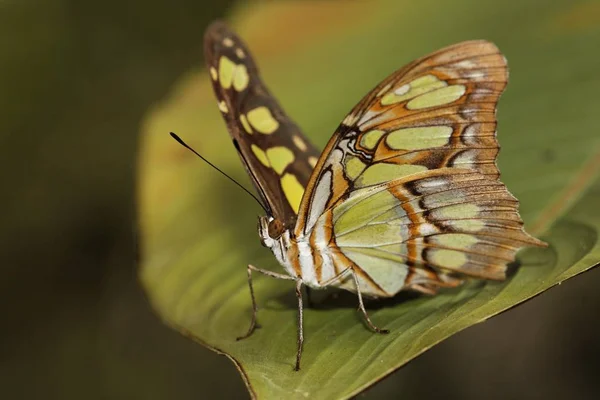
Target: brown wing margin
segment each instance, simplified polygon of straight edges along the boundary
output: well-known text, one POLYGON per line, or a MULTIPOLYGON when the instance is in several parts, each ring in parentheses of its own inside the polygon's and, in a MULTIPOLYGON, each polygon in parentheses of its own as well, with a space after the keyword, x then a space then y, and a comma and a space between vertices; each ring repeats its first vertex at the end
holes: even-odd
POLYGON ((245 43, 221 21, 213 22, 207 29, 204 38, 204 52, 218 106, 224 119, 235 146, 253 183, 270 215, 281 222, 285 228, 295 225, 298 204, 283 190, 282 179, 289 181, 295 179, 304 189, 308 183, 314 164, 320 153, 286 114, 268 90, 260 78, 258 69, 245 43))

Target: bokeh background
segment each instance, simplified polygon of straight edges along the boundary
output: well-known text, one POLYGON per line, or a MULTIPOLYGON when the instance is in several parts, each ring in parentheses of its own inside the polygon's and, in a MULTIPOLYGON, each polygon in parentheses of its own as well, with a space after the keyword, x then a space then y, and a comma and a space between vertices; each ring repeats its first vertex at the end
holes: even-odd
MULTIPOLYGON (((180 399, 248 397, 233 364, 164 326, 153 313, 136 277, 135 172, 140 127, 150 108, 164 97, 183 75, 202 66, 201 36, 207 24, 215 18, 228 18, 234 1, 148 0, 144 1, 4 0, 0 2, 0 121, 2 197, 0 312, 1 319, 0 388, 9 398, 85 399, 180 399)), ((517 308, 460 333, 415 360, 360 397, 369 398, 491 398, 593 398, 599 395, 600 346, 597 340, 600 333, 600 270, 595 269, 547 292, 517 308)), ((600 28, 600 7, 596 1, 588 1, 578 22, 592 30, 600 28)), ((540 1, 524 8, 530 14, 514 16, 522 23, 536 16, 540 1)), ((327 24, 327 18, 316 18, 310 23, 327 24)), ((253 12, 250 3, 243 12, 253 12)))

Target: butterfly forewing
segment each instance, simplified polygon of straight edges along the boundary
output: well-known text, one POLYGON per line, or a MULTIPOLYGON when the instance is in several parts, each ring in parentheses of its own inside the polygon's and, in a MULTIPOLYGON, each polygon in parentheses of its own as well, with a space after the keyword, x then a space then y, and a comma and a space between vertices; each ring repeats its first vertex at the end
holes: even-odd
POLYGON ((448 47, 413 62, 388 77, 361 100, 344 120, 335 133, 323 153, 322 165, 315 170, 322 172, 328 166, 338 162, 337 155, 343 163, 340 178, 350 183, 346 191, 339 191, 328 201, 331 205, 350 188, 364 187, 413 173, 445 167, 469 168, 497 178, 499 174, 495 162, 499 147, 495 136, 496 124, 495 110, 498 99, 507 84, 507 71, 505 59, 494 44, 484 41, 470 41, 448 47))
POLYGON ((499 148, 496 138, 496 104, 507 83, 507 69, 505 59, 494 44, 484 41, 469 41, 448 47, 411 63, 390 76, 364 97, 343 121, 326 147, 315 168, 300 208, 295 234, 315 241, 324 235, 334 248, 333 271, 316 271, 320 279, 327 279, 349 266, 358 271, 366 294, 389 296, 406 287, 430 293, 440 286, 455 286, 463 275, 492 279, 503 279, 507 262, 513 261, 517 249, 526 245, 545 245, 524 232, 518 212, 518 202, 498 180, 499 173, 495 163, 499 148))
POLYGON ((220 22, 215 22, 206 30, 204 48, 206 61, 219 107, 235 146, 269 214, 282 223, 284 227, 293 227, 302 195, 310 177, 313 168, 320 154, 295 124, 284 112, 277 102, 269 92, 259 76, 258 69, 247 47, 239 37, 220 22))

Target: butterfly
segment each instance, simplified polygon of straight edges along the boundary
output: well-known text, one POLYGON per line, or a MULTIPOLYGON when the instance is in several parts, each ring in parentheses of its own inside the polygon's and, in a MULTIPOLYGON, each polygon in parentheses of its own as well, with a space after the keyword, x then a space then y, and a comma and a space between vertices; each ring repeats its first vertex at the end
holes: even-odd
POLYGON ((508 79, 506 60, 495 45, 485 40, 465 41, 442 49, 408 64, 385 79, 365 96, 342 121, 321 153, 286 114, 262 82, 257 66, 244 42, 221 21, 209 26, 205 34, 204 53, 217 103, 237 151, 258 193, 258 198, 267 215, 259 218, 258 230, 261 243, 272 251, 286 273, 279 273, 249 265, 247 269, 253 311, 249 331, 241 339, 249 337, 256 328, 257 305, 252 284, 252 273, 257 272, 271 277, 295 281, 298 304, 298 337, 295 369, 299 371, 303 345, 303 315, 302 284, 312 288, 338 287, 356 293, 360 309, 368 326, 375 332, 388 333, 372 323, 364 306, 363 297, 392 297, 403 289, 434 295, 439 288, 456 287, 469 278, 505 280, 507 266, 521 247, 548 245, 526 233, 518 211, 518 201, 500 180, 496 160, 499 148, 496 136, 496 105, 508 79))

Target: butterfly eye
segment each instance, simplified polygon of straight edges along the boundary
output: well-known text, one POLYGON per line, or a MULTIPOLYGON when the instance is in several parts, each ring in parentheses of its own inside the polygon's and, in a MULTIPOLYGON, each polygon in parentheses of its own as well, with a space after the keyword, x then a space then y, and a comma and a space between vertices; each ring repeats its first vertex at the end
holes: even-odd
POLYGON ((283 224, 281 221, 277 219, 273 219, 270 223, 269 221, 268 229, 268 233, 270 238, 274 239, 278 239, 282 234, 285 229, 283 224))

